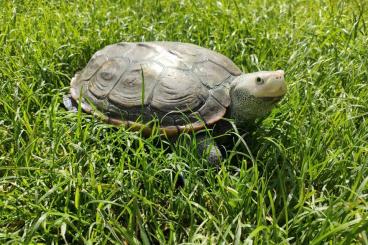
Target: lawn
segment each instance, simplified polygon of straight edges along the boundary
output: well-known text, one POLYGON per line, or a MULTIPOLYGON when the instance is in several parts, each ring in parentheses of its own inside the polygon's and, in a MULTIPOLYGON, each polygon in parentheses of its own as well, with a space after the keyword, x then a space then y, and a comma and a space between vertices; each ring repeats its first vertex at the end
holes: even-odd
POLYGON ((84 244, 147 244, 151 243, 256 244, 368 244, 368 8, 366 1, 318 0, 271 0, 201 0, 161 1, 157 0, 93 1, 0 0, 0 244, 84 244), (71 77, 85 66, 92 54, 106 45, 122 41, 144 41, 169 40, 193 43, 219 52, 231 58, 244 72, 284 69, 289 92, 270 116, 229 149, 218 170, 209 166, 206 160, 196 156, 195 146, 168 142, 157 135, 144 139, 139 133, 107 125, 86 113, 69 113, 62 105, 62 98, 68 91, 71 77), (186 177, 184 188, 175 188, 179 173, 186 177))

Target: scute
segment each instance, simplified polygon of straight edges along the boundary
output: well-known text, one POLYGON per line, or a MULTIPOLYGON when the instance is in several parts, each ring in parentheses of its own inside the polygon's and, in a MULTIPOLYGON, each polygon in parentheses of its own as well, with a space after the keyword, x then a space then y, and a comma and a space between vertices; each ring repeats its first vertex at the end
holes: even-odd
POLYGON ((212 124, 221 119, 226 112, 226 108, 219 103, 213 96, 209 96, 208 100, 206 102, 198 111, 198 112, 201 117, 206 123, 207 124, 212 124))
POLYGON ((151 105, 153 107, 166 112, 175 111, 179 111, 184 112, 194 110, 203 102, 202 97, 207 95, 202 94, 208 92, 202 88, 202 84, 199 82, 194 80, 194 78, 190 72, 175 69, 167 68, 161 76, 157 85, 153 93, 151 105))
POLYGON ((122 75, 126 69, 128 64, 126 60, 118 58, 113 58, 104 63, 95 75, 91 79, 88 85, 88 89, 98 98, 105 97, 111 90, 115 85, 122 75))
POLYGON ((125 56, 130 58, 133 62, 136 61, 140 61, 144 60, 149 61, 147 60, 152 60, 152 58, 156 57, 160 54, 160 50, 158 50, 156 46, 149 43, 135 43, 131 44, 130 43, 130 48, 129 52, 126 53, 125 56))
POLYGON ((130 65, 120 80, 116 84, 108 96, 111 101, 116 104, 122 107, 127 108, 145 105, 149 104, 152 96, 153 90, 158 82, 159 76, 163 69, 160 65, 153 63, 148 62, 140 64, 137 63, 130 65), (144 86, 144 93, 142 93, 142 89, 144 86))
POLYGON ((172 42, 153 42, 157 45, 160 46, 165 49, 168 54, 168 56, 172 56, 174 57, 179 61, 185 64, 186 67, 192 68, 192 66, 196 63, 203 62, 207 60, 205 53, 202 48, 196 45, 186 43, 172 42))
POLYGON ((163 66, 169 68, 171 68, 183 70, 190 70, 191 67, 180 59, 178 59, 178 56, 177 56, 171 52, 164 52, 164 53, 154 58, 154 60, 163 66))
POLYGON ((100 68, 106 61, 107 63, 108 58, 107 56, 100 54, 95 54, 90 60, 87 65, 82 71, 80 76, 78 79, 78 80, 83 81, 89 80, 100 68))
POLYGON ((193 70, 193 71, 199 78, 202 82, 204 84, 208 87, 211 88, 218 86, 231 76, 229 72, 222 67, 210 61, 206 61, 201 63, 196 64, 193 70))
POLYGON ((195 63, 199 63, 207 61, 210 61, 220 66, 234 76, 238 76, 242 73, 240 69, 227 57, 219 53, 213 51, 193 44, 176 42, 153 42, 156 44, 165 48, 170 52, 176 55, 180 59, 185 62, 187 66, 191 67, 195 63))
POLYGON ((230 99, 230 90, 227 85, 225 85, 214 89, 210 90, 210 93, 214 99, 224 107, 227 108, 230 104, 231 100, 230 99))
POLYGON ((98 51, 94 54, 86 66, 83 70, 80 77, 78 78, 81 80, 88 80, 100 69, 102 65, 110 59, 117 58, 121 58, 126 57, 125 59, 128 60, 126 55, 131 49, 133 45, 124 45, 126 46, 113 44, 114 45, 109 45, 98 51))
POLYGON ((242 72, 241 71, 230 59, 223 55, 213 51, 205 49, 207 51, 206 54, 207 58, 208 56, 208 60, 222 67, 228 71, 228 72, 234 76, 238 76, 241 75, 242 72))
POLYGON ((121 43, 117 44, 108 45, 99 51, 97 51, 95 55, 102 55, 109 58, 116 58, 114 57, 123 58, 123 57, 128 58, 129 56, 129 52, 136 46, 132 43, 119 44, 121 43))

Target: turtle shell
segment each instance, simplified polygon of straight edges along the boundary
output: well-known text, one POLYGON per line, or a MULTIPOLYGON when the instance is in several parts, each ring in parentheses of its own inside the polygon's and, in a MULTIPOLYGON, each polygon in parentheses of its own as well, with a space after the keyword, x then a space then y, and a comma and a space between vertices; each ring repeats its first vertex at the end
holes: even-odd
POLYGON ((183 131, 194 131, 216 122, 223 117, 230 103, 229 85, 234 78, 241 75, 241 71, 230 59, 216 52, 191 44, 172 42, 153 42, 131 43, 123 42, 107 46, 95 53, 85 68, 74 76, 71 82, 71 96, 76 101, 81 100, 81 105, 84 111, 98 115, 108 122, 113 124, 129 126, 138 129, 142 129, 149 134, 152 130, 147 124, 158 120, 161 131, 169 135, 174 135, 183 131))

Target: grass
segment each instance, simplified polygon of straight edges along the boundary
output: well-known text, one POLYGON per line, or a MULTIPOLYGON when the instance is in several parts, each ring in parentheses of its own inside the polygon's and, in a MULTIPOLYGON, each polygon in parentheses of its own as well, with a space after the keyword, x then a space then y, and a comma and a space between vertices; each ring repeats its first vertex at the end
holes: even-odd
POLYGON ((264 1, 260 0, 136 1, 69 1, 15 0, 0 2, 0 243, 5 244, 60 244, 160 243, 309 244, 368 244, 368 56, 367 7, 365 1, 289 0, 264 1), (70 80, 74 73, 84 67, 93 53, 106 45, 121 41, 172 40, 194 43, 228 55, 244 72, 285 69, 289 90, 287 96, 272 114, 253 132, 246 137, 250 151, 242 144, 230 150, 218 172, 207 165, 205 160, 195 157, 195 148, 166 142, 155 137, 143 138, 136 133, 106 125, 84 113, 70 114, 61 106, 62 96, 67 93, 70 80), (186 175, 186 185, 181 190, 174 187, 179 173, 186 175))

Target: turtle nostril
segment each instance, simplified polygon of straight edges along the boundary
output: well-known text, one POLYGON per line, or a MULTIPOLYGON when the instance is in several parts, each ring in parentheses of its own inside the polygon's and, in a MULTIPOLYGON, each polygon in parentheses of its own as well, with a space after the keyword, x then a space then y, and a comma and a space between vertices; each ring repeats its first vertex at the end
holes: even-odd
POLYGON ((275 79, 280 80, 284 78, 284 76, 282 75, 280 75, 275 77, 277 78, 275 79))
POLYGON ((275 79, 278 80, 284 79, 284 71, 282 70, 277 70, 275 76, 276 74, 275 79))

